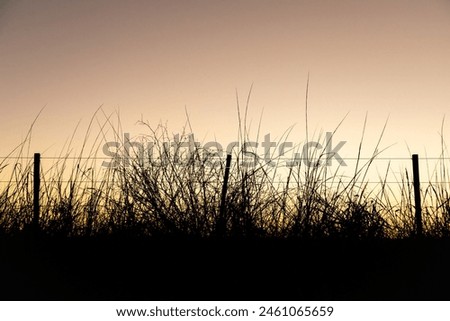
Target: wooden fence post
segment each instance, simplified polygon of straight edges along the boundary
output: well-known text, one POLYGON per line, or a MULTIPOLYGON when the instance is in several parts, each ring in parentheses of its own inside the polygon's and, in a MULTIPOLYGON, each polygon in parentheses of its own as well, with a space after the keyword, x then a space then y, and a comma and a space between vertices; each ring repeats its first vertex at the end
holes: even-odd
POLYGON ((413 170, 413 184, 414 188, 415 206, 415 234, 417 237, 421 237, 423 232, 422 221, 421 201, 420 188, 419 165, 419 159, 418 154, 413 154, 412 156, 413 170))
POLYGON ((219 217, 217 223, 217 231, 218 236, 223 236, 226 230, 226 220, 225 216, 226 212, 226 198, 228 183, 230 168, 231 162, 231 158, 232 158, 231 154, 227 154, 224 178, 222 189, 221 198, 221 200, 219 212, 219 217))
POLYGON ((35 153, 34 156, 34 161, 33 184, 33 228, 36 233, 39 231, 39 227, 40 205, 40 198, 39 200, 40 192, 40 153, 35 153))

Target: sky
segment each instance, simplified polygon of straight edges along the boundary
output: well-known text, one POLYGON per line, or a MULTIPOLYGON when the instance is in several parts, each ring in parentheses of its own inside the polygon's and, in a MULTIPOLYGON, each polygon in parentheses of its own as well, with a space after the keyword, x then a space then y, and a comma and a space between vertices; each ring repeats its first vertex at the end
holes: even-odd
MULTIPOLYGON (((133 137, 147 132, 135 122, 143 118, 153 127, 163 122, 172 133, 180 132, 185 124, 187 111, 194 132, 201 141, 216 140, 224 145, 236 139, 238 130, 237 95, 242 113, 249 91, 252 86, 247 120, 250 128, 250 137, 256 138, 259 123, 261 137, 268 133, 275 142, 293 125, 289 140, 298 143, 305 142, 305 93, 309 74, 308 107, 309 138, 318 136, 320 132, 333 131, 344 118, 333 139, 347 142, 340 151, 342 157, 356 157, 367 114, 363 154, 370 157, 386 121, 387 125, 380 148, 387 148, 382 157, 410 157, 410 153, 439 157, 441 125, 450 105, 450 0, 373 1, 283 0, 165 0, 129 1, 107 0, 72 1, 66 0, 0 0, 0 65, 1 157, 21 141, 40 110, 44 108, 34 127, 32 150, 56 155, 81 121, 80 128, 85 128, 100 105, 107 114, 119 112, 123 130, 133 137)), ((76 138, 75 145, 83 139, 82 131, 76 138)))

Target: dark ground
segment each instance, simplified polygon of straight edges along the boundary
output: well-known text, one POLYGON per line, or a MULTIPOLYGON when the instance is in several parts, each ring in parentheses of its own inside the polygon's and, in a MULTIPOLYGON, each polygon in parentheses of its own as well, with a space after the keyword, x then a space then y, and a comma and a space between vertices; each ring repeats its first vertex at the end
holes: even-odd
POLYGON ((38 241, 24 238, 0 238, 0 271, 2 276, 0 296, 2 300, 450 300, 450 240, 399 240, 359 241, 329 240, 319 241, 279 240, 234 240, 222 241, 188 240, 136 240, 116 238, 78 239, 42 239, 38 241))

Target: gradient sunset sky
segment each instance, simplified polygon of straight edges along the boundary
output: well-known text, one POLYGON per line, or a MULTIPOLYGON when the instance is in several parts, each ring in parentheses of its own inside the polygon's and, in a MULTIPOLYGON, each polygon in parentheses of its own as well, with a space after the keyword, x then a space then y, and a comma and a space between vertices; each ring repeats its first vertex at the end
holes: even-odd
POLYGON ((369 156, 387 118, 389 123, 381 147, 392 146, 382 156, 389 157, 410 157, 407 147, 420 155, 439 156, 441 123, 450 106, 450 0, 398 1, 245 0, 235 1, 203 0, 158 0, 138 1, 0 0, 0 52, 1 154, 5 154, 23 138, 30 124, 41 108, 45 108, 36 125, 33 135, 33 151, 57 152, 81 120, 86 126, 94 112, 101 104, 107 113, 120 110, 123 129, 133 136, 146 131, 134 123, 142 117, 152 125, 167 123, 170 132, 179 132, 186 121, 185 106, 189 113, 194 132, 201 140, 215 139, 224 144, 235 139, 237 134, 236 90, 244 106, 249 87, 253 84, 249 114, 254 134, 263 110, 261 134, 269 133, 276 141, 289 126, 295 125, 289 140, 300 143, 305 140, 305 96, 306 82, 309 72, 309 126, 312 136, 315 131, 332 131, 344 116, 349 113, 334 139, 349 141, 342 150, 343 156, 355 157, 366 113, 368 117, 364 152, 369 156))

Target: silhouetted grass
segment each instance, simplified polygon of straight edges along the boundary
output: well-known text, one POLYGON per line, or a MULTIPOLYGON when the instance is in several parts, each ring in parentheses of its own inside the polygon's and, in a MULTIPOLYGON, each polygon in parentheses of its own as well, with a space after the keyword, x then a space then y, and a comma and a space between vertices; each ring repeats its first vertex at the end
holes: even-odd
MULTIPOLYGON (((163 124, 153 128, 147 123, 141 123, 147 134, 131 139, 143 145, 129 144, 120 126, 120 117, 116 120, 99 109, 92 119, 80 145, 75 151, 76 130, 57 158, 42 156, 40 234, 33 229, 33 163, 31 145, 31 129, 25 140, 0 162, 2 181, 0 192, 0 271, 3 275, 1 296, 8 300, 241 300, 372 300, 409 299, 413 300, 448 299, 442 289, 450 286, 444 275, 450 266, 448 258, 450 221, 446 148, 442 138, 442 153, 438 165, 428 172, 433 181, 422 182, 424 238, 414 239, 414 200, 410 170, 404 167, 395 184, 389 183, 387 177, 393 174, 389 164, 376 185, 369 183, 369 170, 380 153, 380 140, 369 158, 361 158, 365 123, 355 166, 342 175, 341 169, 321 165, 329 155, 315 151, 299 157, 290 167, 286 167, 281 156, 270 155, 270 162, 244 143, 251 140, 245 117, 239 124, 239 148, 232 149, 232 162, 224 208, 220 209, 225 165, 225 153, 200 147, 188 148, 193 132, 189 124, 175 137, 163 124), (117 158, 104 159, 102 146, 111 139, 117 142, 117 158), (103 161, 117 161, 113 167, 101 167, 103 161)), ((332 137, 320 135, 310 138, 326 146, 332 137)), ((300 150, 295 146, 289 152, 294 160, 300 150)), ((287 141, 288 129, 278 143, 287 141)))
MULTIPOLYGON (((407 238, 414 233, 414 209, 411 175, 406 167, 396 186, 386 182, 390 170, 389 165, 375 190, 368 183, 368 171, 379 152, 383 131, 371 157, 363 162, 361 155, 365 126, 352 177, 340 175, 339 168, 333 172, 326 166, 321 165, 329 155, 315 152, 301 156, 311 163, 308 167, 301 161, 288 168, 280 169, 281 160, 279 156, 272 156, 269 164, 244 143, 250 140, 246 117, 239 116, 239 141, 241 148, 232 150, 233 160, 226 199, 224 229, 218 230, 221 193, 224 174, 224 153, 195 146, 189 150, 188 145, 193 133, 190 127, 174 138, 162 124, 155 128, 142 122, 148 134, 138 137, 142 146, 152 146, 152 150, 136 148, 131 144, 127 150, 120 122, 113 124, 112 118, 99 109, 92 119, 79 151, 75 154, 73 144, 77 131, 56 160, 43 158, 42 165, 41 209, 40 226, 42 235, 69 237, 85 237, 107 235, 126 235, 134 237, 219 238, 369 239, 407 238), (118 142, 116 167, 106 168, 100 166, 102 145, 111 135, 118 142)), ((0 232, 5 235, 19 234, 29 229, 32 217, 32 162, 30 151, 31 129, 25 141, 9 155, 0 161, 4 181, 0 193, 0 232)), ((438 182, 422 182, 424 232, 427 237, 448 237, 450 232, 450 204, 445 144, 442 138, 442 154, 439 164, 431 176, 438 182)), ((330 137, 316 137, 324 147, 330 143, 330 137)), ((290 151, 293 155, 299 151, 294 148, 290 151)))

